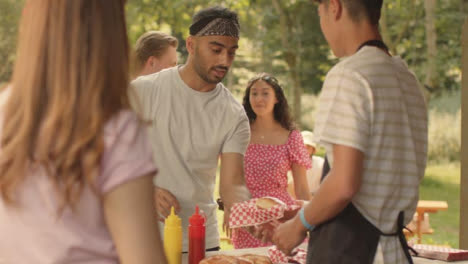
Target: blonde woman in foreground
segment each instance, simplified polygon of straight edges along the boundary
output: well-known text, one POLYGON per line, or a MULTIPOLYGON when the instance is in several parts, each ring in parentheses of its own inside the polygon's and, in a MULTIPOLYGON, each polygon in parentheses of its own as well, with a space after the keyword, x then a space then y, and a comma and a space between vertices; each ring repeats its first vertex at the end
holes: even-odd
POLYGON ((127 91, 128 83, 128 49, 123 0, 28 0, 25 4, 20 27, 19 44, 15 68, 11 85, 1 93, 0 121, 0 232, 3 238, 0 242, 0 263, 166 263, 154 213, 152 178, 157 172, 152 160, 152 153, 137 116, 129 110, 127 91))

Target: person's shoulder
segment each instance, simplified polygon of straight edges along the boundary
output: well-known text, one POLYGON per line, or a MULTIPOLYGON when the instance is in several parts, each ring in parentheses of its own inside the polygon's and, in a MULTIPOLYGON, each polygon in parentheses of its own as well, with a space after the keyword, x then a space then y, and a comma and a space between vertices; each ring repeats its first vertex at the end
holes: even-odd
POLYGON ((104 130, 104 136, 110 137, 114 137, 119 135, 128 131, 133 131, 138 128, 143 124, 140 117, 133 111, 129 109, 124 109, 113 115, 110 119, 109 119, 105 125, 104 130))
POLYGON ((302 138, 302 135, 300 131, 296 129, 294 129, 290 131, 290 137, 297 138, 302 138))
POLYGON ((393 59, 394 64, 396 69, 402 74, 406 74, 407 76, 412 78, 417 79, 416 75, 409 67, 405 60, 403 59, 399 56, 394 56, 393 59))
POLYGON ((157 87, 164 84, 164 82, 173 78, 176 70, 178 70, 174 67, 170 68, 159 71, 159 72, 147 75, 140 76, 135 79, 131 83, 132 86, 137 88, 144 87, 152 86, 153 87, 157 87))
POLYGON ((336 84, 334 81, 341 83, 344 78, 346 81, 346 85, 358 86, 364 88, 368 82, 370 76, 381 75, 392 69, 392 58, 385 53, 378 49, 373 47, 363 47, 361 50, 350 56, 342 59, 328 72, 326 80, 333 85, 336 84))
POLYGON ((325 79, 324 86, 325 87, 333 86, 331 87, 338 88, 339 84, 343 84, 343 79, 347 80, 348 82, 351 81, 351 83, 359 83, 361 78, 361 74, 359 68, 354 65, 354 61, 349 58, 345 58, 332 67, 328 72, 325 79))
POLYGON ((391 62, 391 57, 380 49, 373 47, 364 47, 354 54, 341 60, 336 66, 338 68, 345 69, 352 72, 360 72, 364 69, 375 69, 377 65, 380 67, 386 65, 391 62))
POLYGON ((219 95, 221 100, 223 101, 223 104, 234 112, 239 113, 245 113, 245 111, 242 104, 236 99, 229 89, 221 83, 217 84, 217 89, 220 89, 219 95))
POLYGON ((303 145, 303 139, 302 135, 299 130, 295 129, 289 131, 288 143, 290 144, 294 144, 301 143, 301 141, 303 145))

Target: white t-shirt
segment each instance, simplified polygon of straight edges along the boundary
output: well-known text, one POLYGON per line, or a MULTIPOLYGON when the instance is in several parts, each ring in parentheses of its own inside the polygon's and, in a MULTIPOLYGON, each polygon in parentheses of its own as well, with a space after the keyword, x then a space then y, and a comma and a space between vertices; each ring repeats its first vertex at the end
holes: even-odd
POLYGON ((322 171, 324 162, 324 158, 323 158, 319 156, 312 156, 312 168, 309 170, 307 170, 307 178, 309 189, 309 191, 313 194, 316 192, 319 187, 322 174, 322 171))
MULTIPOLYGON (((320 185, 320 183, 322 172, 324 162, 324 158, 323 158, 319 156, 312 156, 311 161, 312 167, 306 171, 306 176, 308 184, 309 190, 313 195, 318 189, 320 185)), ((293 174, 292 176, 292 171, 288 171, 288 186, 294 183, 293 174)), ((294 191, 294 187, 290 187, 293 188, 289 191, 293 192, 294 191)))
POLYGON ((153 146, 155 163, 159 165, 159 173, 154 182, 157 186, 167 189, 177 198, 182 208, 179 215, 182 219, 183 237, 183 251, 188 251, 188 219, 195 211, 195 206, 199 205, 206 215, 206 248, 211 248, 219 246, 218 226, 216 217, 217 205, 213 197, 219 153, 237 153, 244 154, 250 139, 250 129, 248 119, 242 106, 231 94, 225 86, 220 83, 210 92, 199 92, 187 86, 181 78, 177 66, 154 74, 140 77, 132 82, 138 94, 144 119, 152 122, 149 135, 153 146))
MULTIPOLYGON (((320 97, 314 132, 317 143, 325 147, 330 165, 333 168, 333 155, 332 146, 336 144, 354 148, 365 153, 361 188, 352 201, 363 216, 384 233, 394 233, 397 228, 397 218, 400 211, 405 211, 405 225, 411 220, 418 202, 419 184, 425 172, 427 149, 427 109, 419 84, 414 74, 409 71, 404 61, 398 57, 391 57, 375 47, 366 46, 352 56, 341 60, 327 75, 320 97)), ((397 237, 382 237, 379 242, 383 253, 384 263, 403 263, 407 262, 397 237)))

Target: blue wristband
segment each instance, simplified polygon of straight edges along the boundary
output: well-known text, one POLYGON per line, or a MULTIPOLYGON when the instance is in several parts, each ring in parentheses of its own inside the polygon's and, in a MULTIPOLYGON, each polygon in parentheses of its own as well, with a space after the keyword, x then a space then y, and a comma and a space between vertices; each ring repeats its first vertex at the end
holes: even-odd
POLYGON ((308 223, 306 219, 305 220, 304 211, 304 207, 302 207, 299 212, 300 219, 304 227, 310 231, 314 230, 315 226, 312 225, 308 223))

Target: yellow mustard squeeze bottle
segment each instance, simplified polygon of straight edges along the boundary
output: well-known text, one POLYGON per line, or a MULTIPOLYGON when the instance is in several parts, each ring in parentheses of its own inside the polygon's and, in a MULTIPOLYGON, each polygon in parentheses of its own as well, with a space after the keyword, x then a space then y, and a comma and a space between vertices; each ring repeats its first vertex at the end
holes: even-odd
POLYGON ((182 233, 181 220, 174 212, 174 206, 171 209, 171 214, 167 217, 165 221, 164 232, 164 247, 166 256, 169 264, 181 264, 182 250, 182 233))

